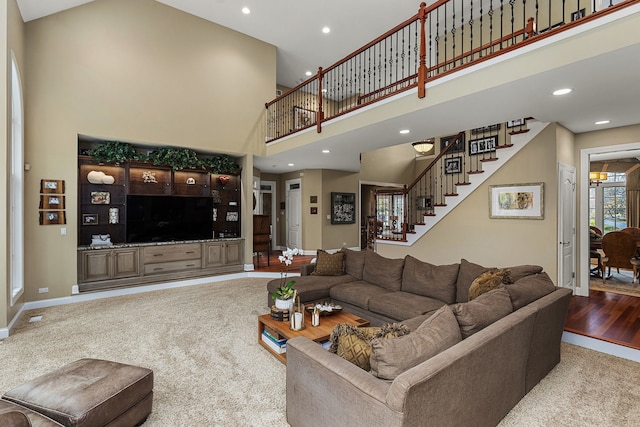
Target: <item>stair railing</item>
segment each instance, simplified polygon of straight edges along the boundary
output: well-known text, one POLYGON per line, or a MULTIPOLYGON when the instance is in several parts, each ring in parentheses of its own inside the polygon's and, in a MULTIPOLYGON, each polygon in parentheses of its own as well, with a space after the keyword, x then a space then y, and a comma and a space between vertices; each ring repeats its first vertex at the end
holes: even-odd
POLYGON ((420 98, 426 96, 426 82, 505 53, 631 5, 640 3, 640 0, 628 0, 613 4, 613 0, 573 0, 551 1, 529 0, 496 0, 469 2, 450 0, 439 0, 430 5, 421 2, 418 13, 328 68, 318 68, 317 74, 267 103, 265 138, 267 143, 302 130, 315 127, 320 134, 324 122, 416 87, 420 98))

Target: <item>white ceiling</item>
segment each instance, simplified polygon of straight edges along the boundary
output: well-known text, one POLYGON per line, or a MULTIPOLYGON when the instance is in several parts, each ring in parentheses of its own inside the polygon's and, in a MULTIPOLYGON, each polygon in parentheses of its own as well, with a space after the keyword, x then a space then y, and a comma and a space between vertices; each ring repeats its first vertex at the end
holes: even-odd
MULTIPOLYGON (((423 111, 384 121, 354 132, 346 133, 266 158, 255 158, 255 166, 266 172, 280 173, 292 170, 288 163, 295 163, 294 170, 319 168, 358 171, 360 152, 453 132, 463 126, 469 128, 528 115, 543 121, 557 122, 576 133, 640 123, 640 42, 635 45, 520 80, 494 89, 489 93, 482 93, 457 99, 430 111, 427 117, 423 111), (565 86, 573 87, 574 92, 560 100, 550 97, 550 90, 565 86), (398 136, 399 128, 412 128, 412 135, 398 136), (612 120, 609 125, 597 126, 593 122, 605 118, 612 120), (467 118, 467 123, 451 123, 452 118, 467 118), (321 149, 331 149, 331 155, 319 155, 321 149), (487 99, 492 99, 491 106, 487 109, 487 99)), ((419 0, 325 0, 321 2, 280 0, 245 0, 155 0, 164 4, 260 39, 277 47, 277 82, 290 88, 306 78, 305 71, 317 72, 318 66, 327 67, 416 13, 419 0), (245 16, 240 9, 245 5, 253 12, 245 16), (322 34, 321 29, 325 26, 332 28, 330 34, 322 34)), ((17 0, 23 19, 29 21, 94 0, 17 0)))

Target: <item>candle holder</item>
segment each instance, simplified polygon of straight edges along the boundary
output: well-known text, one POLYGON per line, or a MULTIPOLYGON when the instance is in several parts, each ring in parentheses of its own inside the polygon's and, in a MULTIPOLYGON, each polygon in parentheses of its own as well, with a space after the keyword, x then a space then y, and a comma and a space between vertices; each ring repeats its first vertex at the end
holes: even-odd
POLYGON ((294 298, 294 302, 290 310, 290 329, 296 331, 301 330, 305 328, 304 321, 305 316, 304 315, 304 306, 301 305, 300 299, 299 295, 294 298))

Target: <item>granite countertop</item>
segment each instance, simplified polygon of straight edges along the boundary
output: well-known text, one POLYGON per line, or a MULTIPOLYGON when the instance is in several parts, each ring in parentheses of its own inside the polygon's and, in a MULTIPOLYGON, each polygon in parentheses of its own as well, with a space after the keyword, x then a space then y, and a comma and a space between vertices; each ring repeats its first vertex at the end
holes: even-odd
POLYGON ((243 237, 234 237, 232 238, 217 238, 211 239, 189 240, 176 241, 158 242, 130 243, 119 243, 108 245, 94 245, 78 246, 77 250, 82 251, 104 249, 110 249, 127 248, 136 247, 155 246, 170 245, 194 243, 200 243, 224 241, 232 241, 243 240, 243 237))

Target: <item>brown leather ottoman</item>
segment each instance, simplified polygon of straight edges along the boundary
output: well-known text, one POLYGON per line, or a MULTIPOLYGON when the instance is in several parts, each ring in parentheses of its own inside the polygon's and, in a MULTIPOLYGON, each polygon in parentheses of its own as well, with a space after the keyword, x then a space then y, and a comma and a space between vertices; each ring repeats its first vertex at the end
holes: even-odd
POLYGON ((153 392, 153 371, 145 368, 97 359, 81 359, 10 390, 2 396, 2 399, 19 404, 54 420, 65 426, 82 427, 116 426, 129 427, 141 424, 151 412, 153 392))

